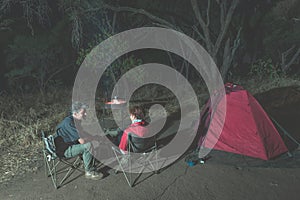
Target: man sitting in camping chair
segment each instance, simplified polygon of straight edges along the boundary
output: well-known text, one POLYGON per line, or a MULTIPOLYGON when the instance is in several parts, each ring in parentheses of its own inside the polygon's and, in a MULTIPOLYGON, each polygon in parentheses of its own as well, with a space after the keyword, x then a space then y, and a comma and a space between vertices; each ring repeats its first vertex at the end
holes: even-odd
POLYGON ((91 142, 87 142, 91 139, 91 135, 84 138, 81 137, 86 134, 80 125, 81 121, 86 118, 86 109, 89 107, 85 104, 80 102, 74 102, 72 105, 71 115, 65 118, 57 127, 56 132, 58 137, 55 140, 56 152, 59 157, 64 157, 69 158, 74 157, 81 154, 83 160, 85 172, 85 177, 94 180, 98 180, 102 178, 103 174, 95 171, 93 168, 93 157, 91 153, 92 146, 91 142), (76 122, 76 127, 74 126, 76 122))

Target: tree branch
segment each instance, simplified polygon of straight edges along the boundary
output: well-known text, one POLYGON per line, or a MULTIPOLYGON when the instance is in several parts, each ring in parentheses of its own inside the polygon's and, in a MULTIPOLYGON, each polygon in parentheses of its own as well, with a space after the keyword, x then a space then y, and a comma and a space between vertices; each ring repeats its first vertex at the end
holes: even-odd
POLYGON ((240 27, 235 39, 231 48, 230 45, 230 38, 228 38, 225 44, 223 56, 223 62, 221 68, 221 74, 223 79, 226 79, 226 76, 231 65, 232 65, 233 59, 235 55, 236 51, 238 48, 240 44, 240 35, 242 28, 243 27, 240 27))
POLYGON ((198 26, 193 25, 195 26, 192 26, 192 28, 197 34, 200 38, 201 40, 205 41, 205 39, 203 35, 204 34, 201 34, 197 27, 198 26))
MULTIPOLYGON (((143 9, 139 9, 128 7, 114 7, 106 4, 102 6, 104 7, 103 8, 109 9, 114 11, 119 12, 123 11, 130 12, 137 14, 141 14, 146 16, 154 21, 155 21, 161 24, 165 27, 168 27, 181 32, 183 31, 177 26, 175 26, 171 23, 166 20, 156 16, 151 13, 146 11, 143 9)), ((89 12, 93 10, 95 9, 90 9, 85 12, 89 12)), ((100 8, 96 8, 97 11, 100 8)))
POLYGON ((115 33, 115 27, 117 15, 117 12, 114 12, 113 16, 112 29, 112 33, 115 33))
POLYGON ((197 0, 191 0, 192 7, 194 11, 196 18, 198 21, 203 31, 206 45, 207 51, 212 55, 211 53, 213 53, 213 48, 212 43, 210 37, 210 31, 207 25, 204 21, 201 15, 201 13, 199 9, 199 4, 198 6, 197 0))
POLYGON ((221 43, 222 42, 227 31, 233 15, 235 8, 236 8, 239 1, 237 0, 232 0, 231 3, 230 7, 226 15, 226 19, 224 24, 219 35, 218 36, 217 40, 214 46, 214 51, 212 55, 213 58, 216 57, 217 54, 219 50, 221 43))
MULTIPOLYGON (((283 64, 282 62, 282 69, 283 71, 287 71, 290 67, 296 60, 300 55, 300 48, 298 48, 298 49, 294 55, 293 56, 291 60, 286 64, 285 63, 285 59, 283 64)), ((284 58, 290 53, 288 53, 287 52, 291 52, 289 50, 291 50, 290 48, 288 51, 284 52, 287 53, 286 55, 284 58)))
POLYGON ((284 72, 284 67, 286 63, 286 58, 295 47, 295 45, 292 46, 292 47, 285 51, 286 52, 281 53, 281 68, 284 72))
POLYGON ((63 67, 55 71, 51 74, 49 76, 46 80, 43 85, 43 87, 46 87, 48 83, 55 75, 68 68, 72 66, 73 65, 69 65, 65 67, 63 67))
POLYGON ((208 0, 208 4, 207 8, 206 17, 207 18, 206 21, 207 21, 206 25, 209 26, 210 22, 210 14, 209 16, 210 10, 211 0, 208 0))

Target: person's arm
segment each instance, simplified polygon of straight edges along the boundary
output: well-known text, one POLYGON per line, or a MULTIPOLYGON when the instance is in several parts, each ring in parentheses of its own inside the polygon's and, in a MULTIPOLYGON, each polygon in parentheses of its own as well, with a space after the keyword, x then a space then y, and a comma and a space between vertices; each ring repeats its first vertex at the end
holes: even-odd
POLYGON ((68 134, 67 133, 68 139, 70 141, 65 141, 68 142, 72 142, 79 141, 77 142, 81 144, 85 143, 84 139, 83 139, 80 137, 78 129, 76 127, 74 122, 69 119, 70 120, 65 123, 64 122, 63 128, 68 134))
POLYGON ((86 143, 87 142, 95 141, 100 140, 99 137, 101 136, 86 135, 83 136, 85 137, 80 137, 78 140, 79 143, 82 144, 86 143))
POLYGON ((80 144, 84 144, 84 143, 99 139, 98 137, 100 136, 94 136, 83 130, 83 129, 80 125, 77 130, 79 138, 78 141, 80 144))
POLYGON ((122 150, 127 151, 127 144, 128 132, 125 130, 121 138, 120 145, 119 143, 119 148, 122 150))

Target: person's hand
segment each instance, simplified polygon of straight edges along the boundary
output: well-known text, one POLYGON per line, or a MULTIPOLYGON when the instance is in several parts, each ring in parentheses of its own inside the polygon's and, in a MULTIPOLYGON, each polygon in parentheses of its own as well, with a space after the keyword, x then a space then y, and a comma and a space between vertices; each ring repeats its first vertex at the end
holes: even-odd
POLYGON ((81 138, 79 138, 78 141, 80 144, 84 144, 85 142, 85 140, 81 138))

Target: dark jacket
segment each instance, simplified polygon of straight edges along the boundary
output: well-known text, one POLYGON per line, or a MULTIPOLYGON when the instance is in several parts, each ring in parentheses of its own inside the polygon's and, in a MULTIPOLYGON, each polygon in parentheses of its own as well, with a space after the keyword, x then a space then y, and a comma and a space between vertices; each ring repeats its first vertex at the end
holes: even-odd
MULTIPOLYGON (((73 116, 68 116, 56 127, 56 131, 57 137, 55 138, 56 154, 60 157, 64 157, 64 153, 66 149, 72 145, 79 144, 78 139, 80 139, 79 132, 78 134, 78 129, 76 128, 75 123, 73 116)), ((80 123, 78 123, 78 124, 76 122, 76 124, 80 130, 80 123)))

